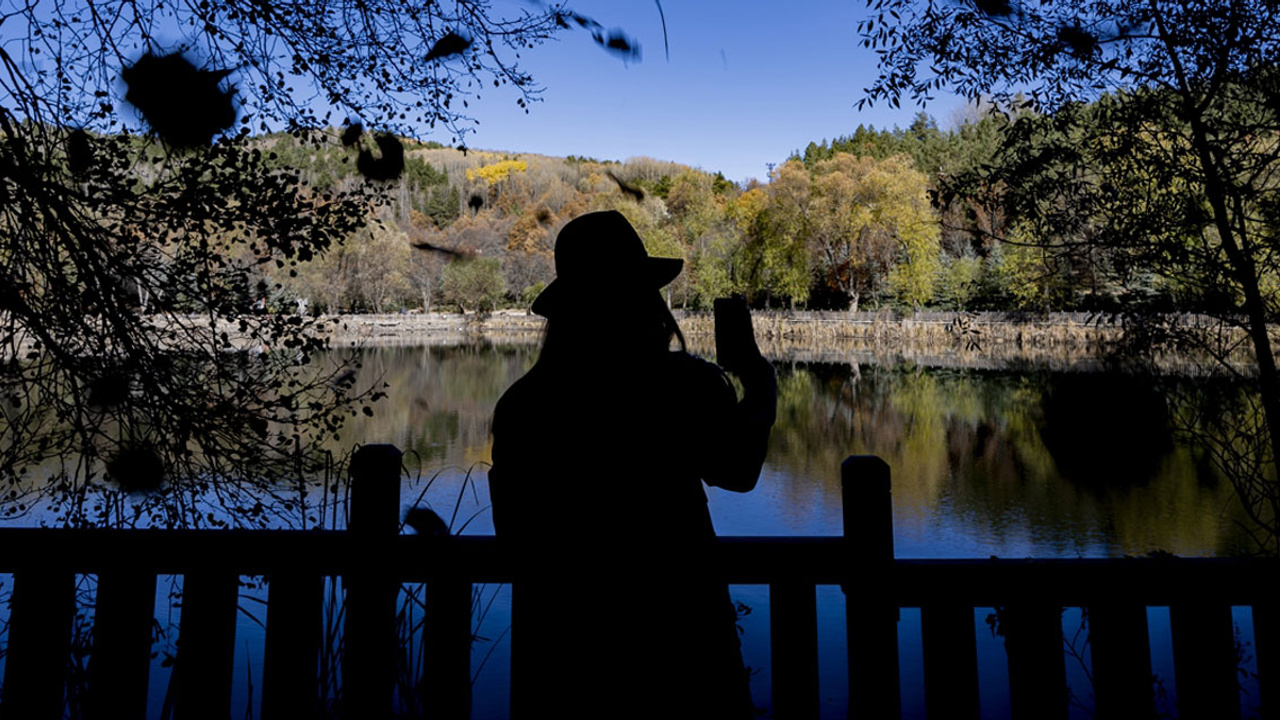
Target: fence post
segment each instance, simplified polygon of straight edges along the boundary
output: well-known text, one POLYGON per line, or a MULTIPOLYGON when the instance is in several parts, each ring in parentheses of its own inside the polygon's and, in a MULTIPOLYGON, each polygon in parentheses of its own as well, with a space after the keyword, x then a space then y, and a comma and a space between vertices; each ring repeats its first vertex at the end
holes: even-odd
MULTIPOLYGON (((455 578, 437 579, 428 581, 425 594, 424 642, 427 654, 422 681, 422 697, 431 717, 453 720, 467 720, 471 714, 471 676, 470 659, 472 635, 471 630, 472 586, 468 580, 455 578)), ((438 551, 448 551, 448 537, 442 537, 429 542, 429 547, 438 551)))
MULTIPOLYGON (((221 720, 230 716, 235 642, 235 627, 240 579, 233 570, 211 563, 184 574, 177 654, 172 683, 176 686, 177 717, 185 719, 204 718, 221 720)), ((201 553, 209 558, 216 557, 214 549, 201 553)))
POLYGON ((98 577, 93 634, 93 646, 88 669, 89 678, 86 716, 96 718, 132 718, 141 719, 146 717, 148 684, 157 583, 156 574, 148 570, 119 567, 103 570, 98 577))
POLYGON ((820 707, 818 660, 818 641, 815 587, 811 582, 774 582, 769 586, 773 716, 780 718, 818 718, 820 707))
POLYGON ((0 716, 7 720, 59 720, 62 716, 66 673, 75 608, 75 575, 68 569, 36 569, 15 572, 11 608, 8 654, 6 661, 3 694, 0 698, 0 716))
POLYGON ((262 715, 266 720, 281 718, 317 718, 322 716, 319 701, 319 652, 323 630, 323 578, 316 573, 283 569, 269 576, 266 635, 263 660, 262 715))
POLYGON ((368 445, 359 449, 351 459, 350 472, 352 481, 348 532, 367 560, 349 569, 344 578, 347 614, 343 639, 343 679, 341 712, 344 718, 378 720, 392 716, 397 657, 396 604, 400 583, 390 570, 392 565, 407 559, 373 556, 399 532, 400 451, 392 445, 368 445))
POLYGON ((1179 716, 1180 720, 1232 720, 1241 716, 1231 607, 1227 604, 1191 601, 1171 604, 1170 613, 1179 716))
POLYGON ((844 532, 847 548, 848 578, 845 583, 849 664, 850 718, 899 718, 901 713, 897 627, 898 609, 891 596, 894 549, 890 467, 877 456, 849 456, 842 465, 842 483, 844 532))
POLYGON ((1009 670, 1011 713, 1013 720, 1066 720, 1069 712, 1062 627, 1062 607, 1050 605, 1040 601, 1028 601, 1015 597, 1009 604, 998 609, 999 632, 1004 638, 1009 670))
POLYGON ((1138 602, 1107 602, 1088 607, 1089 641, 1091 649, 1096 705, 1095 716, 1101 720, 1152 720, 1157 717, 1155 710, 1147 608, 1138 602))
POLYGON ((924 669, 926 713, 930 720, 976 720, 980 715, 979 690, 974 607, 937 599, 921 607, 922 642, 924 669))
POLYGON ((1280 661, 1276 658, 1280 650, 1280 627, 1277 627, 1277 613, 1275 609, 1275 593, 1267 595, 1267 601, 1255 603, 1252 607, 1252 612, 1254 631, 1254 652, 1256 658, 1263 720, 1280 720, 1280 661))

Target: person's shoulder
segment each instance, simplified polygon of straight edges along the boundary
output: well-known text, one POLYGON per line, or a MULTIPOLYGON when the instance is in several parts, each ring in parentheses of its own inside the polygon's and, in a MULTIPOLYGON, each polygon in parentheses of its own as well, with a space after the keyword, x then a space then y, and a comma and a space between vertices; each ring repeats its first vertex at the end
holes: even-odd
POLYGON ((705 389, 710 392, 723 392, 726 388, 732 393, 732 385, 725 371, 717 365, 690 353, 679 351, 668 353, 666 360, 671 374, 681 382, 705 389))
POLYGON ((685 351, 675 351, 666 353, 665 360, 676 372, 687 372, 693 374, 701 374, 710 376, 723 374, 723 370, 713 363, 698 356, 685 351))
POLYGON ((519 378, 502 393, 495 406, 494 413, 495 425, 497 418, 523 414, 530 408, 538 404, 537 395, 543 385, 536 365, 524 375, 519 378))

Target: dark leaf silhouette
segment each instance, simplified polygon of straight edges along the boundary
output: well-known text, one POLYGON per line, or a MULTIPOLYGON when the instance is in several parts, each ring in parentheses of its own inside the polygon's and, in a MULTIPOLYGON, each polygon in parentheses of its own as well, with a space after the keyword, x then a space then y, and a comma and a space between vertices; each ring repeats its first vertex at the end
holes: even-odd
POLYGON ((129 380, 118 373, 110 372, 89 382, 88 389, 87 403, 91 406, 97 408, 109 408, 124 402, 129 396, 129 380))
POLYGON ((360 151, 357 161, 357 169, 367 179, 379 181, 386 181, 398 178, 404 169, 404 150, 401 141, 390 133, 380 133, 374 138, 381 156, 375 158, 371 150, 365 148, 360 151))
POLYGON ((1075 55, 1079 57, 1087 57, 1092 56, 1098 45, 1098 38, 1089 32, 1077 26, 1062 26, 1057 32, 1058 42, 1067 48, 1075 55))
POLYGON ((350 121, 341 136, 341 142, 344 147, 350 147, 356 144, 359 140, 363 133, 363 125, 359 122, 350 121))
POLYGON ((615 182, 623 193, 631 197, 637 202, 642 202, 645 197, 644 189, 628 183, 619 178, 614 172, 608 171, 608 177, 615 182))
MULTIPOLYGON (((607 30, 596 20, 576 12, 566 11, 555 15, 555 21, 560 28, 571 29, 570 21, 580 27, 589 31, 594 42, 610 53, 617 55, 625 61, 641 61, 640 45, 618 28, 607 30)), ((658 8, 663 25, 664 43, 666 39, 665 18, 662 14, 660 2, 658 8)))
POLYGON ((414 249, 432 252, 437 252, 455 257, 472 257, 474 253, 462 250, 440 246, 426 241, 417 241, 410 244, 414 249))
POLYGON ((930 204, 934 209, 938 209, 942 208, 942 203, 938 189, 928 189, 926 193, 929 200, 930 204))
POLYGON ((465 51, 471 44, 471 40, 450 31, 437 41, 433 45, 424 60, 430 61, 459 54, 465 51))
POLYGON ((73 130, 68 136, 66 147, 68 167, 74 176, 80 176, 89 170, 93 162, 93 151, 92 142, 87 132, 81 129, 73 130))
POLYGON ((599 30, 593 31, 592 36, 595 42, 607 51, 620 57, 624 60, 638 62, 641 58, 640 46, 633 40, 619 30, 615 29, 605 33, 599 30))
POLYGON ((158 137, 168 145, 178 148, 208 146, 215 135, 232 127, 236 118, 232 91, 221 89, 220 84, 230 74, 231 70, 201 70, 179 53, 158 56, 148 52, 132 65, 122 70, 121 76, 128 88, 124 99, 135 107, 158 137))
POLYGON ((147 444, 143 444, 124 448, 106 462, 106 470, 109 477, 123 489, 130 492, 145 492, 158 489, 164 480, 165 471, 161 460, 154 448, 147 444))
POLYGON ((472 194, 468 201, 468 207, 474 212, 479 212, 483 207, 485 203, 483 198, 477 194, 472 194))
POLYGON ((248 420, 248 426, 259 438, 264 438, 268 435, 269 429, 269 421, 260 417, 250 417, 248 420))
POLYGON ((638 52, 638 48, 632 48, 631 40, 624 35, 618 32, 611 32, 608 36, 606 45, 607 49, 624 54, 632 54, 638 52))
POLYGON ((336 388, 349 388, 354 385, 356 378, 356 374, 354 370, 349 369, 334 377, 331 381, 331 385, 336 388))

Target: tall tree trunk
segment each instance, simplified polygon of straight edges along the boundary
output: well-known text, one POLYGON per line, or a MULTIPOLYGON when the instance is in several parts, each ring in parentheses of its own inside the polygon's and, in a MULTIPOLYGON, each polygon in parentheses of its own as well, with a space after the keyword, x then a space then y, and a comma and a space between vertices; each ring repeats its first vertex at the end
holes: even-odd
MULTIPOLYGON (((1233 226, 1229 198, 1239 198, 1216 163, 1199 96, 1189 83, 1178 52, 1179 48, 1172 40, 1155 0, 1148 0, 1160 38, 1168 53, 1182 103, 1184 116, 1191 128, 1191 142, 1203 171, 1205 192, 1211 208, 1213 222, 1229 264, 1230 272, 1240 285, 1245 297, 1246 330, 1253 346, 1258 367, 1258 388, 1269 439, 1273 465, 1280 457, 1280 374, 1267 330, 1266 304, 1260 290, 1257 266, 1244 233, 1246 220, 1242 215, 1237 218, 1241 224, 1240 232, 1233 226)), ((1235 482, 1236 489, 1250 514, 1253 500, 1258 498, 1245 497, 1247 489, 1235 482)), ((1273 517, 1263 529, 1276 541, 1277 519, 1273 517)), ((1278 490, 1275 486, 1266 490, 1268 504, 1274 507, 1278 490)), ((1268 549, 1273 553, 1280 549, 1274 544, 1268 549)), ((1266 519, 1253 517, 1256 522, 1266 519)))

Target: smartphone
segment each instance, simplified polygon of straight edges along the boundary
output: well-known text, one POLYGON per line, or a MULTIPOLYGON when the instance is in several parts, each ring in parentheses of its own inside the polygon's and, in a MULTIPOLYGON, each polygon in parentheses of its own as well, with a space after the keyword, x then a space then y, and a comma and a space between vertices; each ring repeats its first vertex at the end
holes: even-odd
POLYGON ((728 371, 737 371, 747 362, 755 359, 760 355, 754 336, 750 315, 745 298, 739 295, 726 298, 718 298, 714 302, 715 340, 716 344, 717 364, 728 371))

